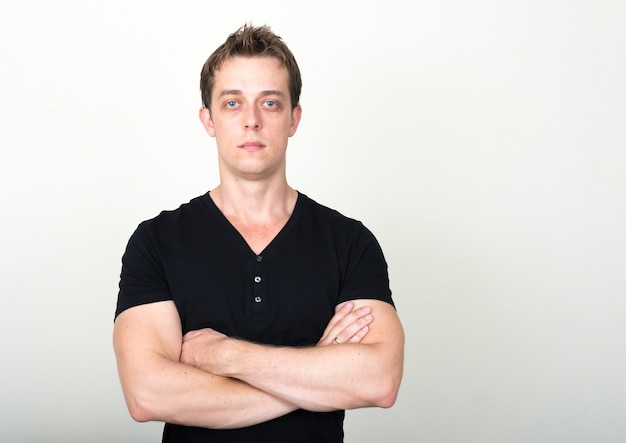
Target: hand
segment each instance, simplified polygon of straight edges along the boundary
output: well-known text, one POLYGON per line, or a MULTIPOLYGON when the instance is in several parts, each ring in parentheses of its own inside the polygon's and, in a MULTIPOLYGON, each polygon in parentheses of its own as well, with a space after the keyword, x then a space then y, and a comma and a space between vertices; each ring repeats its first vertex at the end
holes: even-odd
POLYGON ((229 339, 226 335, 209 328, 191 331, 184 335, 181 349, 180 362, 198 368, 216 375, 220 375, 220 364, 226 356, 224 352, 226 343, 229 339))
POLYGON ((345 302, 336 307, 334 315, 327 326, 321 339, 318 341, 317 346, 325 346, 334 344, 353 343, 359 343, 369 331, 369 325, 373 320, 370 307, 366 306, 354 309, 354 303, 350 302, 345 302))
MULTIPOLYGON (((229 343, 234 346, 240 342, 212 329, 207 328, 191 331, 184 335, 181 349, 180 362, 190 365, 216 375, 222 375, 227 367, 231 356, 229 343)), ((366 306, 354 309, 354 302, 345 302, 336 307, 335 314, 328 324, 321 339, 317 342, 317 346, 324 346, 343 343, 359 343, 369 331, 369 325, 373 320, 370 307, 366 306)))

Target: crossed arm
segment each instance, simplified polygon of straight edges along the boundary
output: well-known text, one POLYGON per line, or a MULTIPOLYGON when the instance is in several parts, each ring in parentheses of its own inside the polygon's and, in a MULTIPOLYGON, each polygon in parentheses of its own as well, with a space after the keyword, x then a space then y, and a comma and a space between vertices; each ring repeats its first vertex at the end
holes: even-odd
POLYGON ((372 406, 389 407, 394 403, 402 376, 404 337, 400 322, 393 307, 387 303, 373 300, 359 300, 340 306, 316 347, 300 348, 266 346, 230 338, 210 329, 194 331, 182 336, 179 317, 173 302, 159 302, 132 308, 118 315, 114 328, 114 345, 122 387, 131 416, 138 421, 157 420, 180 424, 213 428, 236 428, 252 425, 278 417, 300 408, 316 411, 324 411, 372 406), (335 337, 343 343, 338 346, 335 337))

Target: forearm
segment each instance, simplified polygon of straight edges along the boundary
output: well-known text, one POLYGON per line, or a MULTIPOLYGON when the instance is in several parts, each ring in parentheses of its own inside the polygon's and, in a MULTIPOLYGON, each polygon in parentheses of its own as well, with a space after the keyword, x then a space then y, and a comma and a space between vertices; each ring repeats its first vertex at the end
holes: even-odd
POLYGON ((365 301, 360 302, 361 307, 356 306, 357 301, 342 307, 330 322, 317 346, 308 348, 279 347, 257 344, 232 338, 211 329, 192 331, 185 335, 182 346, 181 361, 215 375, 238 379, 288 403, 312 411, 325 411, 373 406, 388 407, 394 403, 402 376, 404 339, 402 327, 392 306, 384 302, 367 300, 368 305, 376 306, 375 322, 371 323, 370 306, 364 309, 365 301))
POLYGON ((237 428, 249 426, 279 417, 298 408, 294 405, 289 403, 242 381, 210 374, 198 369, 160 357, 156 357, 150 370, 133 373, 127 372, 122 378, 122 384, 128 407, 132 417, 138 421, 161 421, 184 425, 211 428, 237 428))
POLYGON ((138 421, 160 421, 193 426, 212 428, 235 428, 248 426, 278 417, 295 410, 296 406, 240 381, 211 374, 180 362, 182 336, 180 329, 180 321, 173 302, 161 302, 134 307, 120 314, 115 323, 113 337, 114 346, 119 374, 126 402, 132 417, 138 421))
POLYGON ((231 347, 231 359, 224 365, 225 373, 304 409, 315 411, 324 411, 375 406, 388 407, 394 403, 402 372, 401 352, 389 352, 382 343, 374 344, 344 344, 340 346, 332 346, 308 348, 271 347, 243 342, 239 342, 231 347))

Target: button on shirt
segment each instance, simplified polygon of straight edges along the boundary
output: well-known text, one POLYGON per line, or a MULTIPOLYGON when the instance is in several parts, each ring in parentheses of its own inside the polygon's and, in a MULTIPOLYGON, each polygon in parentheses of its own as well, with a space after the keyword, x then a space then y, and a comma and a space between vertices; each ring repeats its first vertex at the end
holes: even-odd
MULTIPOLYGON (((260 255, 255 254, 206 194, 173 211, 165 211, 155 218, 140 224, 130 239, 123 259, 116 315, 124 310, 141 304, 169 300, 174 302, 180 316, 183 332, 209 327, 228 335, 260 343, 290 346, 308 346, 316 344, 333 314, 336 305, 347 300, 374 298, 392 303, 384 257, 374 237, 360 222, 350 219, 299 194, 292 216, 276 237, 260 255)), ((306 443, 326 441, 339 442, 343 440, 343 410, 324 413, 298 410, 279 418, 253 426, 226 431, 166 424, 163 442, 296 441, 306 443)))

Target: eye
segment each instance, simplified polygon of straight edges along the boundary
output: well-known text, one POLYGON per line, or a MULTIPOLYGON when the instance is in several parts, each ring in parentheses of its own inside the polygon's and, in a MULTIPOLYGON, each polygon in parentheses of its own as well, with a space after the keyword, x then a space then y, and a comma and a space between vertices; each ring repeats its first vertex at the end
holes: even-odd
POLYGON ((227 108, 233 108, 237 106, 237 102, 233 100, 230 100, 226 102, 225 105, 227 108))
POLYGON ((278 103, 276 101, 272 100, 268 100, 265 102, 265 106, 269 108, 274 108, 278 107, 278 103))

